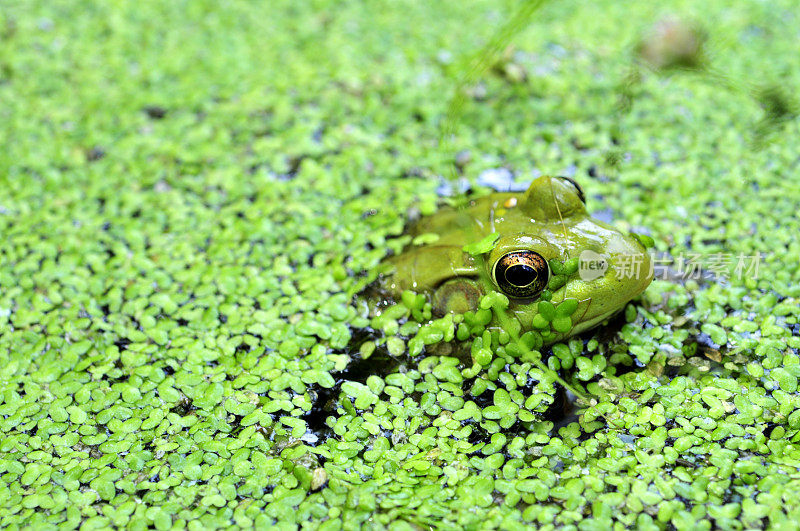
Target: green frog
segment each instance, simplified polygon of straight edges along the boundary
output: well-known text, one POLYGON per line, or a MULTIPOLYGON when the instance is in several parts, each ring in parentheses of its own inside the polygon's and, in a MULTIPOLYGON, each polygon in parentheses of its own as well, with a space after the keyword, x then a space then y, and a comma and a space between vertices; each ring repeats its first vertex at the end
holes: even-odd
POLYGON ((508 313, 519 321, 522 331, 540 331, 545 345, 557 342, 596 326, 623 309, 626 303, 646 289, 653 277, 650 257, 641 241, 589 216, 582 189, 571 178, 542 176, 533 181, 525 193, 496 193, 472 200, 466 208, 443 207, 433 215, 419 219, 409 231, 414 241, 398 255, 386 259, 381 285, 396 299, 405 289, 426 294, 435 313, 442 315, 448 312, 463 313, 478 309, 481 298, 491 291, 499 291, 509 298, 508 313), (477 252, 464 245, 476 241, 483 241, 477 252))

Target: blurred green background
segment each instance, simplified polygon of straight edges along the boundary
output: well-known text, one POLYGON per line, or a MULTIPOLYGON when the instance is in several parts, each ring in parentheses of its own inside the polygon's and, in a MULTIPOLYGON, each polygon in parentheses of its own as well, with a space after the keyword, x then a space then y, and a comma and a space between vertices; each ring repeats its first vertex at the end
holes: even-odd
POLYGON ((0 4, 0 418, 0 527, 141 528, 259 526, 349 528, 516 528, 525 524, 586 529, 747 528, 790 526, 800 517, 799 358, 798 126, 791 97, 800 82, 797 4, 786 2, 545 3, 478 76, 469 77, 470 62, 522 4, 511 2, 155 2, 5 1, 0 4), (401 350, 419 329, 402 307, 393 319, 370 321, 355 294, 401 232, 409 211, 434 212, 443 176, 452 175, 458 158, 458 173, 474 182, 485 170, 508 169, 520 182, 540 173, 573 175, 587 193, 589 210, 612 217, 619 229, 649 232, 659 252, 761 256, 758 278, 727 276, 702 282, 658 281, 625 314, 625 323, 562 347, 550 362, 570 381, 587 387, 595 397, 581 416, 557 426, 529 404, 531 370, 519 361, 489 369, 475 381, 463 378, 459 359, 445 355, 402 357, 390 366, 351 347, 370 325, 377 349, 401 350), (637 45, 649 27, 669 14, 697 22, 708 35, 707 54, 714 71, 654 72, 638 65, 637 45))

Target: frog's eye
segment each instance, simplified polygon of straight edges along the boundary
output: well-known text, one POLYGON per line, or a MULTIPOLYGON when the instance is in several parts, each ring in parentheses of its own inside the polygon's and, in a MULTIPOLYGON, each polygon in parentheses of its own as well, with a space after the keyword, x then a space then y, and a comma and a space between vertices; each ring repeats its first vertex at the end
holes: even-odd
POLYGON ((493 277, 496 284, 509 296, 520 298, 530 298, 539 294, 547 285, 550 273, 547 261, 538 253, 527 250, 521 250, 505 253, 495 264, 493 270, 493 277))
POLYGON ((585 195, 582 189, 575 180, 571 178, 562 176, 559 178, 571 184, 574 188, 578 196, 582 203, 586 203, 585 199, 585 195))

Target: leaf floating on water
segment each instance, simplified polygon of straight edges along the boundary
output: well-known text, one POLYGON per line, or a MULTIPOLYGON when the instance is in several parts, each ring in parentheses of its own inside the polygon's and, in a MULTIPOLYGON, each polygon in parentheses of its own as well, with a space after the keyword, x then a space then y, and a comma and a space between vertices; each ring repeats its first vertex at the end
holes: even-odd
POLYGON ((704 355, 708 358, 718 363, 722 363, 722 357, 719 350, 713 349, 709 349, 704 351, 704 355))

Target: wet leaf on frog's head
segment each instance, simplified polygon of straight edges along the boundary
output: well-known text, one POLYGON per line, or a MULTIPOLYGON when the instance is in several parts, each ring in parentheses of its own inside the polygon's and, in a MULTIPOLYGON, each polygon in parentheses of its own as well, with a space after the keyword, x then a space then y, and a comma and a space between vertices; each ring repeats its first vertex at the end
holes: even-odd
POLYGON ((473 256, 476 256, 490 252, 493 248, 500 235, 496 232, 490 234, 478 241, 466 245, 462 248, 464 252, 466 252, 473 256))

